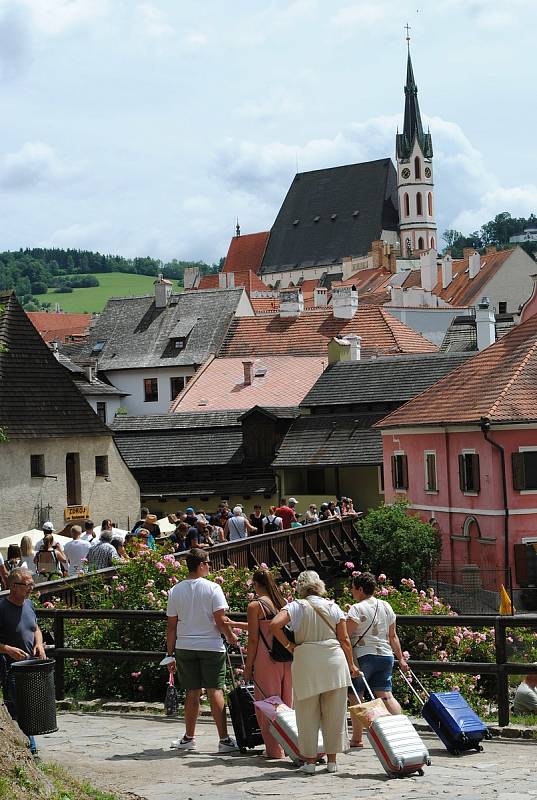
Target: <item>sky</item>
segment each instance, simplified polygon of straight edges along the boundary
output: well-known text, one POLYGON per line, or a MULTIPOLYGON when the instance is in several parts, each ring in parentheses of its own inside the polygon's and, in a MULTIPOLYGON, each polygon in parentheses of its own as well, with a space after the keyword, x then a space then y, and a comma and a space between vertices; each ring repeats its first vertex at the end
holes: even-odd
POLYGON ((433 136, 436 214, 440 234, 448 227, 469 233, 504 210, 521 217, 537 211, 537 126, 535 37, 537 2, 525 0, 295 0, 0 0, 0 206, 2 210, 0 249, 39 246, 74 247, 124 255, 214 262, 226 253, 238 216, 243 234, 270 229, 295 172, 392 156, 397 126, 402 127, 406 65, 405 23, 410 24, 411 51, 422 117, 433 136))

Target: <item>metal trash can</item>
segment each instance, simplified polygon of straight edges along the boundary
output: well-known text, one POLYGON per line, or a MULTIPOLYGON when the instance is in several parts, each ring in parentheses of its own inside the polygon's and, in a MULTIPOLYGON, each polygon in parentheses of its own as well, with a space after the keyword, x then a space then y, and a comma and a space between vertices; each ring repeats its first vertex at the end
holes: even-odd
POLYGON ((17 722, 22 731, 28 736, 41 735, 57 731, 55 688, 54 677, 54 660, 29 659, 12 663, 11 668, 15 681, 15 695, 17 718, 17 722))

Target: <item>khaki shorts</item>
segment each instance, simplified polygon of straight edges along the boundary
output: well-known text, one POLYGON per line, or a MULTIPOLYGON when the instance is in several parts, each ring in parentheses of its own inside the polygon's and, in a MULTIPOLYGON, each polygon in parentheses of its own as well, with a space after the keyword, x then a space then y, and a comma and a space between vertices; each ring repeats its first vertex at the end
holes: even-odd
POLYGON ((181 689, 221 689, 225 688, 226 670, 226 652, 202 651, 179 649, 176 652, 176 662, 179 685, 181 689))

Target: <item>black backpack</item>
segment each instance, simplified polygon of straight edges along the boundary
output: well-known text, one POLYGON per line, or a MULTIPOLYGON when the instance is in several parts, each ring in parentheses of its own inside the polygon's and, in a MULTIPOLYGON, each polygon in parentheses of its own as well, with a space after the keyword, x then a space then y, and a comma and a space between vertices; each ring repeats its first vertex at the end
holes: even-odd
POLYGON ((279 528, 276 522, 277 517, 274 514, 271 519, 268 515, 265 517, 266 521, 264 531, 265 533, 269 532, 273 532, 279 530, 279 528))
MULTIPOLYGON (((273 637, 272 642, 272 648, 270 648, 266 639, 262 632, 261 627, 259 627, 259 634, 268 651, 270 658, 276 662, 289 662, 293 660, 293 654, 281 644, 279 640, 273 637)), ((262 608, 265 615, 265 619, 272 619, 274 616, 271 609, 263 602, 261 598, 257 598, 262 608), (268 610, 271 616, 267 618, 266 611, 268 610)), ((294 633, 287 624, 283 629, 284 636, 286 636, 290 643, 295 643, 294 633)))

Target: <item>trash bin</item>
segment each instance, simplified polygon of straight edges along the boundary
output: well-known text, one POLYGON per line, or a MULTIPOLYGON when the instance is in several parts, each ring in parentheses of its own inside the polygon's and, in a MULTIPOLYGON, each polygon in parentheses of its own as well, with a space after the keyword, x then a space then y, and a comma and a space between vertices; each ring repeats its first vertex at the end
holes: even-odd
POLYGON ((14 662, 10 667, 15 680, 15 694, 17 718, 17 722, 22 731, 28 736, 41 735, 57 731, 56 708, 54 676, 54 661, 50 659, 43 660, 35 659, 29 659, 22 661, 14 662))

